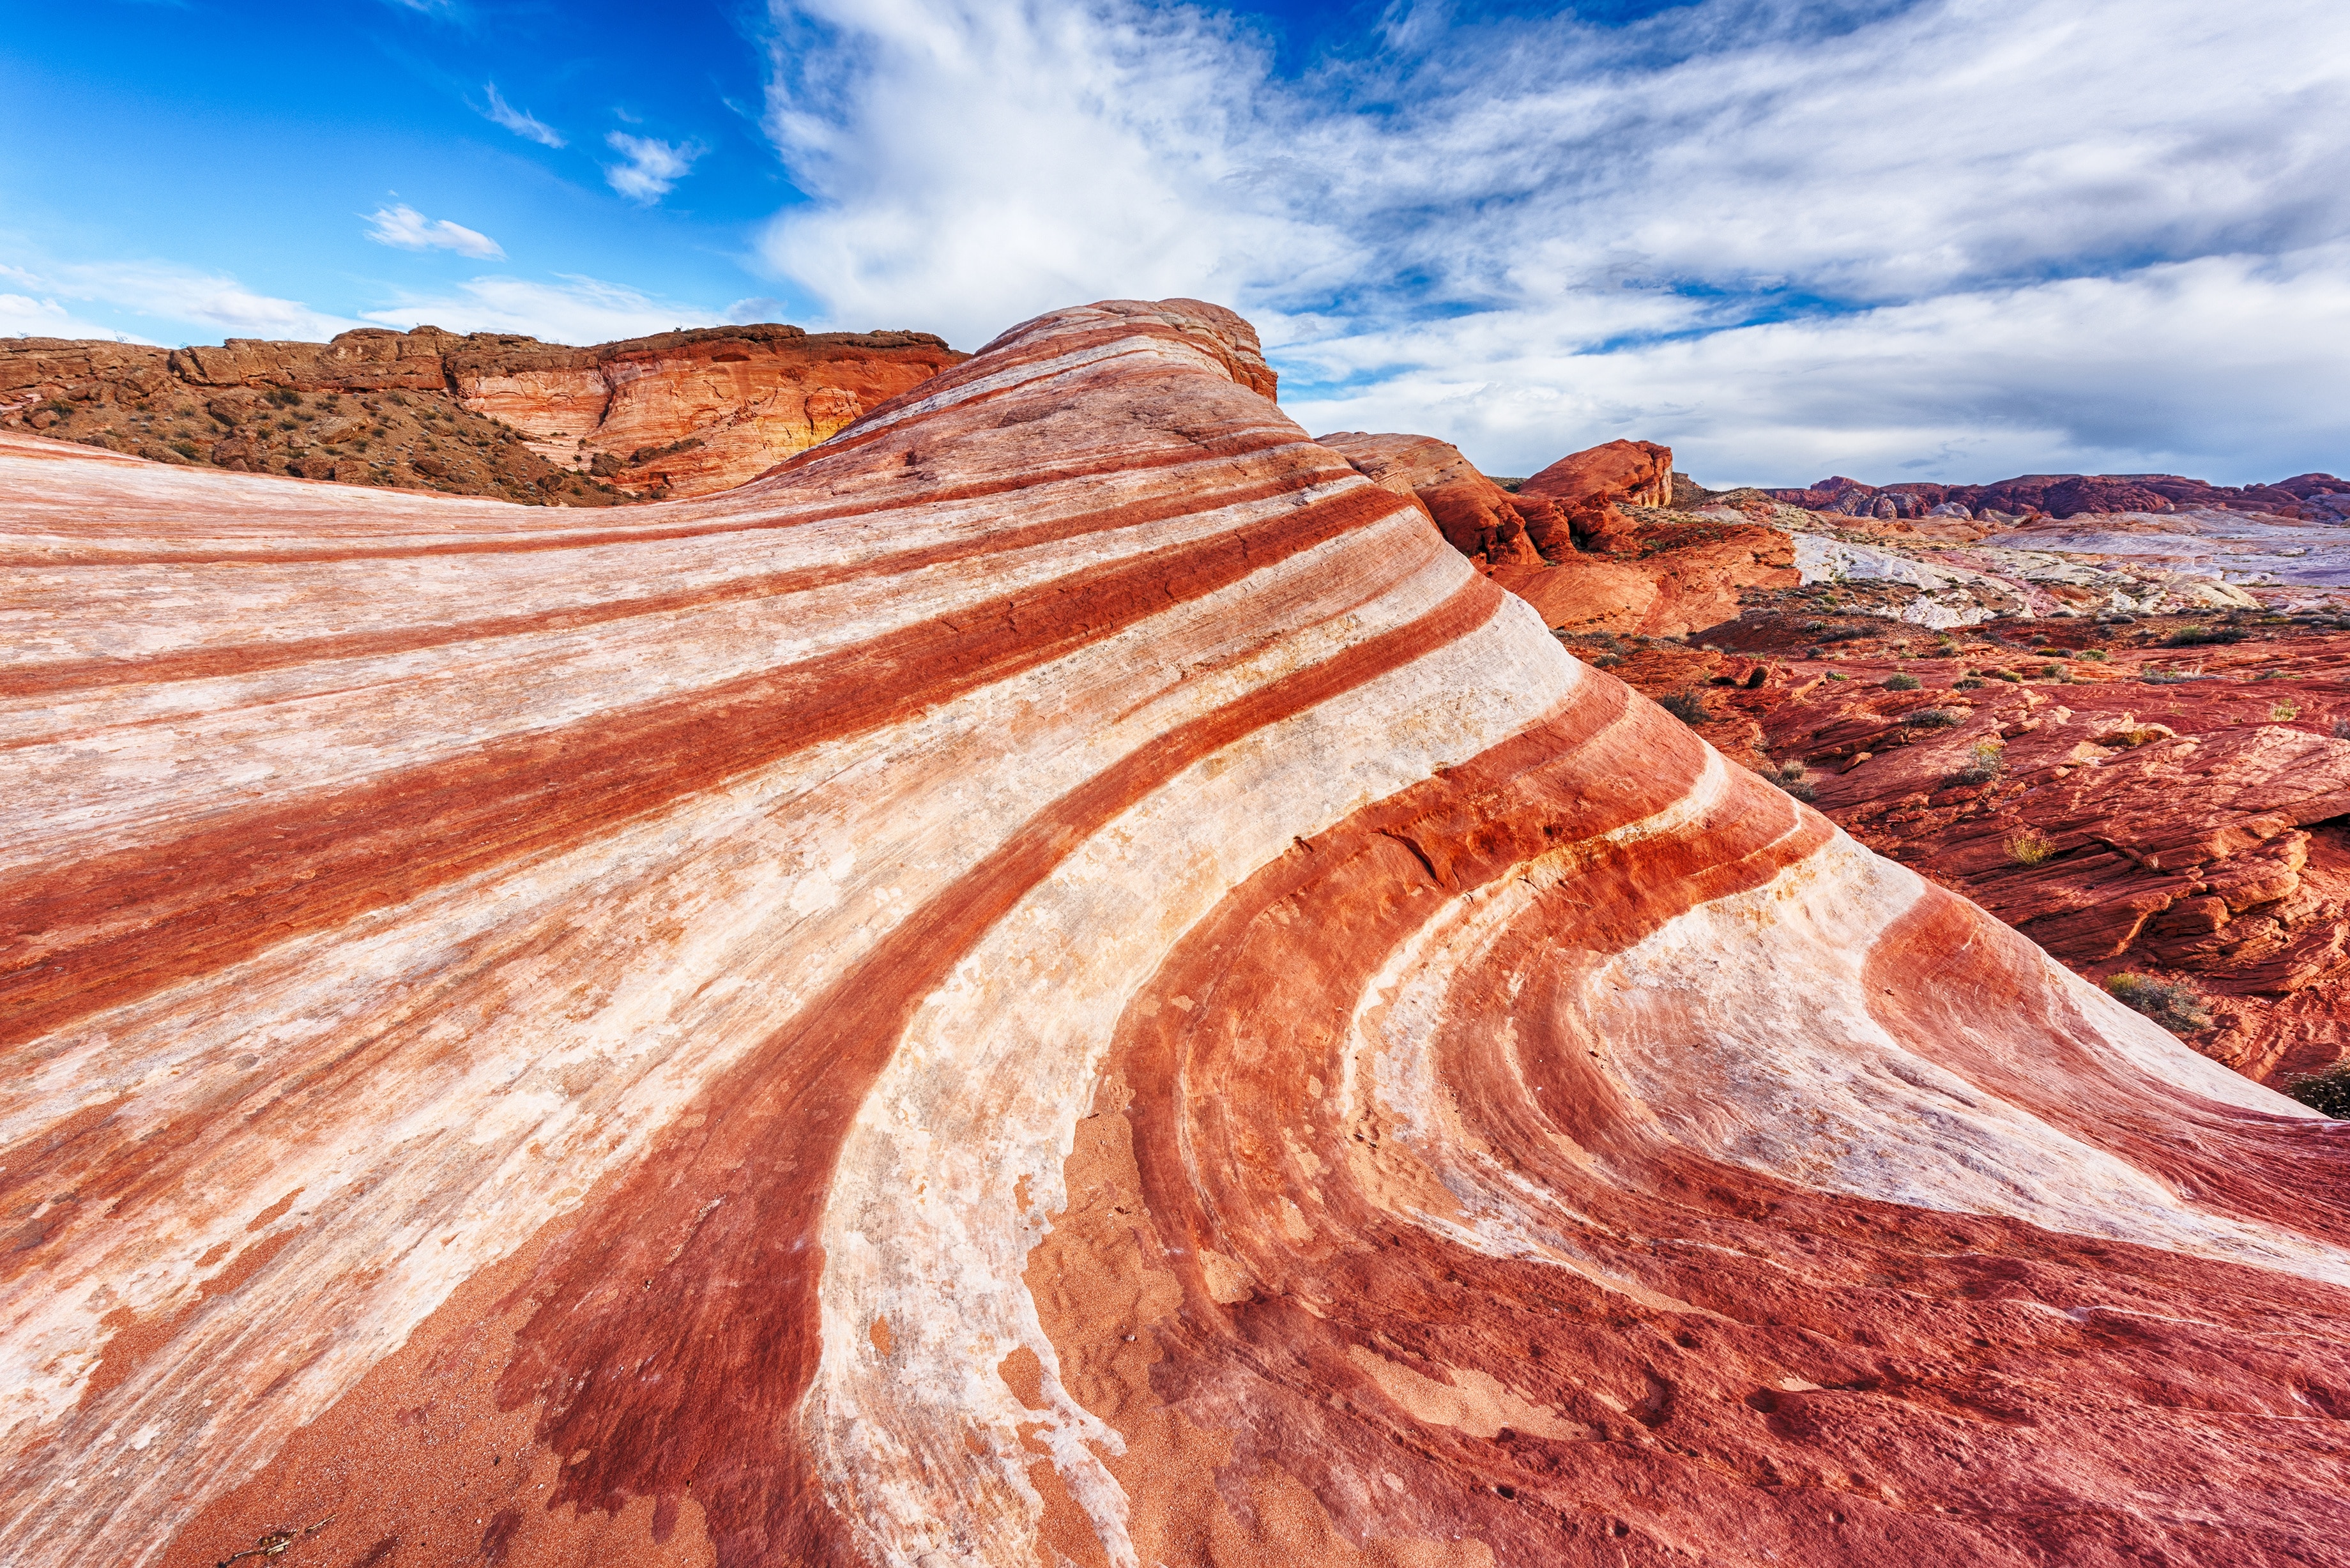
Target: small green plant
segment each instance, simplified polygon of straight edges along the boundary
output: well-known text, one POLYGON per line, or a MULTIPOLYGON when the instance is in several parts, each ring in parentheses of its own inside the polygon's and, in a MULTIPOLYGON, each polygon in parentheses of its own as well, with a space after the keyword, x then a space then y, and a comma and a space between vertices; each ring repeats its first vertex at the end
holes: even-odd
POLYGON ((2120 1002, 2178 1033, 2192 1033, 2211 1028, 2215 1022, 2203 998, 2189 987, 2126 971, 2110 976, 2105 983, 2107 991, 2120 1002))
POLYGON ((2241 642, 2249 634, 2241 628, 2230 626, 2190 625, 2180 628, 2164 640, 2166 646, 2181 647, 2241 642))
POLYGON ((1902 722, 1917 728, 1935 729, 1953 727, 1960 723, 1965 716, 1962 712, 1943 708, 1929 708, 1917 711, 1906 716, 1902 722))
POLYGON ((2034 653, 2042 657, 2064 658, 2073 657, 2069 650, 2054 647, 2043 647, 2033 649, 2034 653))
POLYGON ((2304 1106, 2334 1119, 2350 1119, 2350 1062, 2339 1062, 2314 1074, 2297 1075, 2287 1081, 2283 1090, 2289 1096, 2304 1106))
POLYGON ((1916 691, 1921 688, 1922 683, 1917 677, 1905 673, 1898 672, 1886 678, 1882 683, 1884 689, 1891 691, 1916 691))
POLYGON ((1970 749, 1968 762, 1952 777, 1955 782, 1963 784, 1981 784, 1999 779, 2005 772, 2004 744, 1995 738, 1986 738, 1975 742, 1970 749))
POLYGON ((1990 670, 1982 672, 1988 678, 2012 683, 2022 684, 2022 677, 2012 671, 2003 670, 1990 670))
POLYGON ((2010 838, 2005 846, 2010 858, 2018 864, 2028 867, 2035 867, 2050 859, 2055 853, 2055 842, 2037 829, 2026 827, 2010 838))
POLYGON ((173 441, 169 443, 170 449, 191 460, 197 459, 200 451, 192 441, 182 439, 173 441))
POLYGON ((1774 770, 1763 775, 1794 798, 1807 803, 1813 800, 1816 793, 1814 787, 1808 780, 1806 767, 1798 760, 1788 760, 1778 764, 1774 770))
POLYGON ((2110 657, 2105 650, 2093 649, 2081 651, 2077 657, 2083 659, 2098 662, 2107 662, 2110 657))
POLYGON ((1707 722, 1711 716, 1702 697, 1693 690, 1686 690, 1659 698, 1659 705, 1687 724, 1694 727, 1707 722))
POLYGON ((2270 717, 2272 722, 2283 722, 2292 721, 2297 718, 2299 711, 2297 704, 2290 701, 2281 701, 2272 704, 2270 712, 2270 717))
POLYGON ((1953 691, 1967 691, 1979 690, 1987 683, 1975 676, 1966 676, 1953 682, 1953 691))
POLYGON ((2146 671, 2140 679, 2147 684, 2165 685, 2188 683, 2203 678, 2203 671, 2199 669, 2189 670, 2167 670, 2146 671))
POLYGON ((1830 680, 1843 681, 1848 680, 1849 677, 1840 672, 1832 670, 1825 673, 1825 678, 1830 680))

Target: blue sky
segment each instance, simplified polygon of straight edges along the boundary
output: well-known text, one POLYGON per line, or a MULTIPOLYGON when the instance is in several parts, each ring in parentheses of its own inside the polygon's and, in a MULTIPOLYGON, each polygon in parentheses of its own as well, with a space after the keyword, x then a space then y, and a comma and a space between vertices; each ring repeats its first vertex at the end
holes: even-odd
POLYGON ((1622 435, 1668 441, 1709 483, 1991 478, 2030 470, 2179 471, 2231 482, 2350 466, 2341 345, 2350 342, 2350 6, 2282 0, 1707 0, 1579 5, 1305 2, 1239 10, 1118 0, 807 0, 659 7, 494 0, 346 0, 307 5, 118 0, 16 4, 0 31, 0 91, 13 130, 0 149, 0 332, 208 342, 227 335, 317 337, 362 323, 514 331, 578 342, 728 319, 937 330, 966 348, 1039 309, 1105 296, 1201 295, 1257 320, 1284 376, 1284 404, 1310 429, 1418 430, 1451 438, 1491 472, 1524 472, 1575 447, 1622 435))

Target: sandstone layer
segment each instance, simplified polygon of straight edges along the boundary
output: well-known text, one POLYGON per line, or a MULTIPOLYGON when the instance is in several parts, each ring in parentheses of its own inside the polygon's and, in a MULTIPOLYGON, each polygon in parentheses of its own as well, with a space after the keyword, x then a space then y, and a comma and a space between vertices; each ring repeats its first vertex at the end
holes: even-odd
POLYGON ((184 469, 0 436, 8 612, 0 749, 0 1173, 14 1235, 0 1261, 0 1559, 24 1563, 950 1564, 2325 1563, 2350 1561, 2349 1124, 2330 1123, 2198 1055, 1964 900, 1864 846, 1562 645, 1397 495, 1284 419, 1245 322, 1184 300, 1107 303, 1041 317, 746 487, 598 516, 184 469))
POLYGON ((765 325, 695 329, 578 349, 515 335, 357 329, 325 344, 242 339, 175 350, 99 341, 0 339, 0 423, 164 462, 521 500, 593 504, 645 496, 704 494, 742 483, 963 358, 927 333, 808 334, 795 326, 765 325))

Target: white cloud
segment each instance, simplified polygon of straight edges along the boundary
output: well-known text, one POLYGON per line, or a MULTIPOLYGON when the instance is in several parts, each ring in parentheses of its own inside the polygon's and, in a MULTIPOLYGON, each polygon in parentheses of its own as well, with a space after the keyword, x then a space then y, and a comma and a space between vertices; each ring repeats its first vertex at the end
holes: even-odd
POLYGON ((626 163, 606 166, 607 181, 615 191, 633 200, 649 204, 665 195, 707 150, 696 142, 675 143, 614 131, 607 135, 607 144, 628 158, 626 163))
POLYGON ((504 99, 494 82, 484 84, 489 105, 484 114, 492 121, 526 139, 553 149, 564 148, 567 143, 561 135, 529 113, 514 108, 504 99))
POLYGON ((75 320, 72 332, 51 331, 52 336, 126 337, 143 342, 147 337, 120 322, 124 316, 224 335, 317 341, 367 323, 317 311, 298 302, 254 293, 230 276, 162 263, 122 262, 44 265, 36 272, 9 268, 12 278, 44 296, 36 303, 46 312, 49 303, 61 299, 112 307, 75 320))
POLYGON ((504 259, 504 251, 490 237, 446 219, 430 220, 411 206, 401 204, 380 208, 369 217, 366 238, 379 244, 409 250, 447 249, 474 259, 504 259))
POLYGON ((520 333, 550 342, 586 345, 722 322, 725 314, 650 296, 628 287, 577 275, 561 275, 561 282, 549 284, 512 277, 479 277, 459 286, 455 292, 438 295, 403 295, 393 306, 363 313, 370 323, 407 329, 427 322, 453 331, 520 333))
POLYGON ((768 128, 808 202, 771 223, 762 254, 842 325, 906 319, 972 343, 1041 308, 1104 296, 1201 295, 1236 305, 1260 322, 1307 421, 1453 433, 1495 472, 1526 472, 1565 450, 1623 433, 1673 440, 1701 473, 1779 482, 1868 467, 1863 477, 1972 477, 2099 460, 2340 467, 2350 428, 2327 361, 2350 223, 2350 10, 2293 0, 1706 0, 1617 30, 1554 17, 1447 26, 1440 7, 1392 6, 1380 51, 1281 79, 1262 40, 1216 14, 1122 1, 779 0, 768 128))
MULTIPOLYGON (((150 343, 150 338, 78 317, 52 297, 40 297, 11 293, 0 293, 0 337, 28 337, 67 338, 110 338, 135 343, 150 343)), ((10 272, 14 269, 0 268, 0 272, 10 272)))

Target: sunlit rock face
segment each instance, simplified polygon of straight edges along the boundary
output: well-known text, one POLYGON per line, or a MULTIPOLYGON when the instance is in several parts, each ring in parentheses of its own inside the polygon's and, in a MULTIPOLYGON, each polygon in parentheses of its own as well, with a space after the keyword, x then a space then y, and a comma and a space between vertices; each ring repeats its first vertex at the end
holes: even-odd
POLYGON ((26 439, 0 449, 7 562, 0 1159, 12 1240, 0 1265, 0 1561, 204 1564, 258 1551, 288 1562, 582 1563, 2318 1563, 2345 1559, 2350 1260, 2342 1129, 2190 1053, 1970 906, 1877 857, 1559 645, 1429 523, 1284 418, 1247 325, 1211 305, 1106 303, 1044 316, 758 483, 717 497, 591 515, 167 467, 26 439))
POLYGON ((749 481, 784 459, 829 438, 865 412, 965 358, 931 335, 908 332, 809 335, 792 326, 705 328, 583 349, 545 346, 504 346, 448 355, 449 384, 465 408, 515 426, 550 461, 588 467, 626 491, 689 496, 711 493, 749 481))

